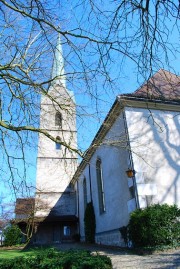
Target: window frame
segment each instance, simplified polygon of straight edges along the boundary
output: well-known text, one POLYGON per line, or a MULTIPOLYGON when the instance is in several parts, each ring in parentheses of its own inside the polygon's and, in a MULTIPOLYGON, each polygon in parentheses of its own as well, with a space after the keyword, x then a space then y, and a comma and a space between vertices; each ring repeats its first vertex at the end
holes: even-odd
POLYGON ((63 228, 63 236, 66 237, 70 237, 71 235, 71 227, 68 225, 64 225, 63 228))
MULTIPOLYGON (((56 150, 61 150, 61 143, 55 142, 55 146, 56 150)), ((56 140, 59 140, 60 142, 60 137, 58 136, 57 135, 56 140)))
POLYGON ((97 184, 98 192, 99 206, 99 210, 100 214, 103 214, 106 210, 105 203, 104 186, 103 182, 102 167, 102 163, 100 158, 97 158, 96 163, 96 174, 97 184))
POLYGON ((55 115, 55 126, 59 126, 58 127, 62 128, 62 113, 58 111, 57 111, 55 115))
POLYGON ((84 205, 84 212, 86 210, 87 202, 87 184, 86 177, 84 177, 83 182, 83 191, 84 205))

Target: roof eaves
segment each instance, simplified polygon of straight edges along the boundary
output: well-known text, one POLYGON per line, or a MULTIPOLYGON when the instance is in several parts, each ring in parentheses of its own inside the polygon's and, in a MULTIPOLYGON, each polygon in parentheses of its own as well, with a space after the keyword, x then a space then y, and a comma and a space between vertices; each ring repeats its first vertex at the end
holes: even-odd
POLYGON ((164 103, 171 104, 175 104, 179 105, 180 103, 180 99, 168 99, 161 97, 163 98, 156 97, 150 98, 143 96, 130 94, 126 94, 124 95, 120 95, 117 97, 121 99, 134 100, 143 101, 164 103))
POLYGON ((100 127, 93 140, 91 144, 85 153, 83 158, 74 175, 71 182, 74 183, 75 183, 77 179, 80 175, 81 173, 84 169, 87 164, 88 164, 90 159, 100 144, 100 142, 106 134, 109 129, 110 125, 111 127, 112 125, 119 114, 121 109, 118 108, 120 108, 119 104, 120 105, 118 96, 117 96, 115 101, 106 117, 104 121, 100 127))
POLYGON ((180 101, 179 99, 174 100, 160 99, 149 99, 143 96, 134 96, 130 94, 126 95, 119 95, 118 97, 121 102, 124 106, 145 107, 152 108, 152 109, 158 106, 159 109, 177 111, 179 111, 180 101))

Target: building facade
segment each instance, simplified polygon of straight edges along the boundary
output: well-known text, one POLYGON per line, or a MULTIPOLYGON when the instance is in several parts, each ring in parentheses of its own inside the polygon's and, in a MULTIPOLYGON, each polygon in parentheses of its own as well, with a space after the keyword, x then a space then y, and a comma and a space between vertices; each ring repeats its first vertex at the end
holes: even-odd
POLYGON ((124 242, 119 229, 128 224, 130 213, 137 208, 143 208, 155 203, 163 203, 180 205, 180 167, 179 163, 180 149, 180 78, 164 70, 160 70, 147 82, 142 87, 132 94, 122 95, 118 96, 114 104, 81 163, 73 177, 73 181, 79 194, 79 215, 80 232, 82 240, 84 240, 84 213, 87 202, 93 202, 96 219, 96 242, 100 244, 105 244, 123 246, 124 242), (128 178, 128 172, 131 172, 128 178))
MULTIPOLYGON (((158 72, 136 91, 132 94, 118 95, 104 122, 97 133, 79 166, 77 168, 77 141, 76 118, 76 106, 73 94, 66 87, 64 71, 64 65, 60 37, 58 37, 52 72, 53 81, 46 94, 42 96, 40 118, 40 129, 48 133, 39 135, 37 166, 36 191, 35 200, 32 200, 34 208, 33 214, 34 232, 33 242, 39 244, 49 244, 73 241, 73 235, 80 234, 81 241, 85 241, 84 226, 84 215, 87 203, 92 202, 95 210, 96 226, 96 243, 109 245, 124 246, 124 241, 119 230, 128 224, 131 212, 138 208, 143 208, 155 203, 163 203, 180 205, 180 90, 180 78, 164 70, 158 72)), ((21 219, 20 211, 16 210, 16 219, 21 219)), ((26 215, 24 217, 23 226, 24 230, 26 226, 26 215)), ((20 205, 17 203, 17 210, 20 205)))

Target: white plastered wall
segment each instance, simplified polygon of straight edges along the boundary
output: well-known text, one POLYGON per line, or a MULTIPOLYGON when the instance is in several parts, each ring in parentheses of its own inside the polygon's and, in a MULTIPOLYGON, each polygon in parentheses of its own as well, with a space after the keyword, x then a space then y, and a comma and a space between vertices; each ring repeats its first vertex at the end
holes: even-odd
POLYGON ((136 173, 136 178, 140 207, 146 207, 148 204, 148 198, 151 203, 161 203, 176 204, 180 207, 180 131, 180 116, 179 112, 160 110, 156 109, 134 108, 126 108, 126 116, 130 141, 134 166, 136 173))
MULTIPOLYGON (((129 220, 128 203, 130 199, 130 195, 127 176, 125 171, 127 170, 129 161, 129 156, 126 150, 126 137, 122 112, 116 120, 109 131, 106 135, 101 144, 93 155, 90 161, 91 186, 92 190, 92 198, 94 206, 96 218, 96 242, 100 244, 119 245, 123 245, 124 243, 120 235, 119 228, 127 225, 129 220), (97 187, 96 166, 97 158, 100 158, 102 163, 102 173, 104 189, 105 203, 105 207, 106 209, 104 213, 100 214, 99 210, 98 191, 97 187)), ((87 185, 88 201, 91 201, 90 192, 89 164, 87 164, 78 181, 79 187, 79 209, 80 233, 83 240, 84 238, 84 208, 83 185, 83 180, 85 176, 87 180, 87 185)))
MULTIPOLYGON (((63 208, 63 203, 67 204, 66 199, 62 194, 67 191, 69 192, 68 186, 77 168, 77 154, 72 149, 77 149, 76 126, 76 122, 75 105, 74 101, 66 89, 55 84, 54 87, 51 87, 48 92, 52 99, 47 96, 42 97, 41 106, 40 128, 48 132, 51 136, 55 138, 59 136, 62 142, 60 151, 56 149, 55 142, 51 140, 43 134, 39 134, 39 136, 37 166, 36 189, 36 216, 47 216, 53 208, 59 208, 59 214, 61 215, 59 203, 63 208), (62 115, 62 127, 56 126, 55 123, 55 116, 56 112, 60 112, 62 115)), ((71 212, 70 208, 67 208, 67 212, 71 212)))

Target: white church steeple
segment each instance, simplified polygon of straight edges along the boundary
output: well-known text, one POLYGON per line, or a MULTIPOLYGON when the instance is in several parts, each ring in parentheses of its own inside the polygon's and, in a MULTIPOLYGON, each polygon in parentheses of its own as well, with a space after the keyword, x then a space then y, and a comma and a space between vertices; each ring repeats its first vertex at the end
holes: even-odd
POLYGON ((71 215, 75 214, 75 198, 73 195, 69 196, 69 188, 68 186, 74 174, 77 167, 77 154, 71 149, 77 149, 76 126, 76 108, 73 96, 66 88, 66 81, 64 69, 64 61, 62 53, 62 48, 60 35, 58 35, 57 43, 54 56, 52 71, 52 78, 55 78, 49 88, 47 96, 42 96, 41 105, 40 128, 46 131, 57 140, 61 143, 56 143, 42 134, 39 134, 37 165, 36 188, 37 188, 36 195, 36 200, 37 208, 36 217, 46 217, 50 214, 56 216, 71 215))
POLYGON ((62 49, 61 38, 60 34, 58 34, 57 42, 54 54, 54 57, 52 71, 52 79, 55 79, 52 84, 56 83, 57 79, 58 80, 61 82, 62 86, 66 88, 66 80, 64 68, 64 62, 63 53, 62 49))

